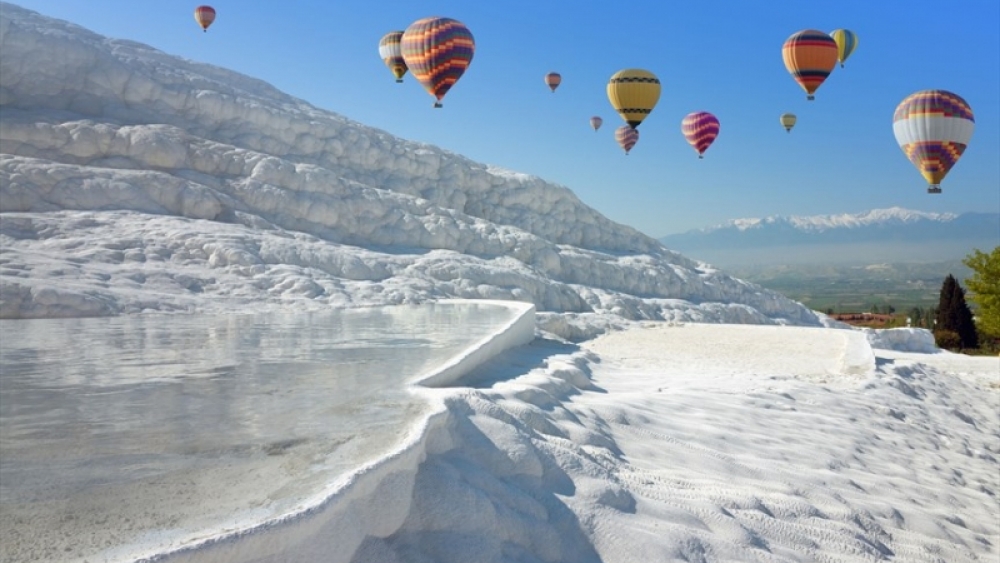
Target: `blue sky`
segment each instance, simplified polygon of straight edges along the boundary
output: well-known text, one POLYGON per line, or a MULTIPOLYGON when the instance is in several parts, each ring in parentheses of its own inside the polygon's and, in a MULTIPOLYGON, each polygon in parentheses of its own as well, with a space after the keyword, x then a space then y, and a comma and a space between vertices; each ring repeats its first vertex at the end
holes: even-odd
POLYGON ((215 0, 219 18, 204 34, 191 15, 198 2, 115 0, 19 0, 15 4, 78 24, 106 36, 143 42, 171 54, 232 69, 263 80, 314 105, 407 139, 431 143, 479 161, 539 176, 571 188, 582 201, 611 218, 656 237, 744 217, 849 213, 894 206, 938 212, 1000 211, 1000 3, 995 0, 936 1, 812 0, 700 0, 608 2, 537 0, 281 1, 215 0), (973 108, 977 125, 969 148, 942 184, 943 194, 927 194, 924 180, 898 147, 892 132, 893 109, 909 94, 927 88, 947 89, 964 97, 973 108), (432 109, 433 99, 409 75, 398 85, 377 55, 381 36, 425 16, 448 16, 467 24, 478 44, 470 69, 444 99, 443 109, 432 109), (844 27, 859 34, 859 46, 844 68, 837 68, 810 102, 782 65, 781 46, 790 34, 810 28, 826 31, 844 27), (613 132, 622 122, 605 97, 607 78, 624 67, 654 71, 664 85, 659 103, 640 128, 640 141, 627 157, 616 144, 613 132), (682 137, 679 123, 688 112, 712 111, 721 121, 720 135, 700 161, 682 137), (548 71, 561 72, 564 82, 553 95, 542 81, 548 71), (791 135, 778 124, 778 116, 789 110, 800 118, 791 135), (587 123, 592 114, 604 117, 604 126, 596 134, 587 123))

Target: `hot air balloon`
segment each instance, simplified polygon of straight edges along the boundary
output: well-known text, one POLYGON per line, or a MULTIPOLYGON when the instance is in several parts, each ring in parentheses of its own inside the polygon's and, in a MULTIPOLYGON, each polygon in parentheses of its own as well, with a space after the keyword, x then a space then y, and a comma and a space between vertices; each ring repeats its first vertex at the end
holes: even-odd
POLYGON ((632 149, 638 140, 639 135, 638 130, 629 125, 623 125, 616 130, 615 135, 616 140, 620 146, 624 149, 626 155, 628 155, 630 150, 632 149))
POLYGON ((203 29, 206 33, 208 28, 214 21, 216 16, 216 11, 211 6, 203 5, 194 9, 194 17, 196 21, 203 29))
POLYGON ((561 81, 561 74, 554 72, 550 72, 545 75, 545 82, 549 87, 554 94, 556 88, 560 85, 561 81))
POLYGON ((396 83, 403 83, 402 79, 407 71, 407 66, 401 54, 401 39, 404 31, 392 31, 383 36, 379 43, 379 54, 385 64, 392 72, 396 79, 396 83))
POLYGON ((959 159, 970 141, 974 128, 974 117, 970 106, 961 96, 944 90, 923 90, 910 95, 897 106, 893 118, 893 128, 896 140, 906 155, 929 183, 928 193, 941 193, 940 183, 959 159))
POLYGON ((704 111, 689 113, 682 121, 681 128, 685 138, 698 154, 699 158, 703 158, 703 154, 714 141, 718 135, 720 130, 720 121, 712 114, 704 111))
POLYGON ((600 128, 603 122, 602 118, 598 116, 594 116, 590 118, 590 124, 592 128, 593 128, 595 132, 600 128))
POLYGON ((401 52, 405 63, 414 77, 436 100, 434 107, 438 108, 442 107, 441 101, 445 95, 464 73, 471 63, 475 49, 474 39, 468 28, 459 21, 444 17, 431 17, 421 19, 411 24, 404 32, 401 39, 401 52))
POLYGON ((785 128, 789 133, 796 123, 797 119, 796 115, 791 113, 785 113, 780 116, 780 121, 781 125, 785 128))
POLYGON ((782 50, 782 55, 786 68, 800 86, 806 91, 808 100, 814 100, 814 94, 820 85, 824 82, 836 65, 838 51, 836 42, 824 32, 815 30, 806 30, 795 33, 785 41, 782 50))
POLYGON ((610 103, 632 129, 637 128, 653 109, 660 98, 661 84, 657 77, 649 71, 638 69, 624 69, 612 75, 607 86, 607 93, 610 103))
POLYGON ((835 42, 837 46, 837 56, 841 67, 844 68, 844 62, 849 58, 856 48, 858 44, 858 37, 854 32, 844 29, 838 29, 833 31, 829 34, 835 42))

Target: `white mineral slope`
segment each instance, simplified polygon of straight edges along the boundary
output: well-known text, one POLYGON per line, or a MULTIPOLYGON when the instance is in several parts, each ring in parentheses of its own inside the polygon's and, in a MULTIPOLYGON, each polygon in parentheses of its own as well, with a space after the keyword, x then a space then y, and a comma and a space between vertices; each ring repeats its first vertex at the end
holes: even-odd
POLYGON ((996 562, 1000 552, 1000 359, 925 352, 926 331, 897 331, 890 340, 894 350, 873 348, 863 332, 824 328, 704 324, 644 323, 575 346, 543 339, 498 359, 467 382, 471 387, 448 398, 449 422, 429 436, 427 458, 419 467, 406 521, 390 535, 370 534, 350 561, 396 563, 511 563, 515 562, 608 563, 658 562, 849 563, 892 561, 915 563, 996 562))
POLYGON ((536 178, 485 165, 428 145, 406 141, 283 94, 264 82, 213 66, 177 58, 136 42, 105 38, 74 25, 3 2, 0 25, 0 318, 125 314, 150 310, 185 311, 297 305, 301 308, 409 303, 452 297, 520 300, 535 303, 542 322, 571 333, 576 319, 555 313, 610 313, 628 319, 817 325, 824 321, 800 304, 670 251, 648 236, 613 222, 580 201, 569 189, 536 178))

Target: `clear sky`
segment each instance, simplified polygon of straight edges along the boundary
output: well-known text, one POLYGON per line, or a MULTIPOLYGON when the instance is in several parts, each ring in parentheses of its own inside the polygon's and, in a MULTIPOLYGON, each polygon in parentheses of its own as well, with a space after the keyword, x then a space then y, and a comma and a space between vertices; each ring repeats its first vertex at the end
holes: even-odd
POLYGON ((968 0, 950 3, 926 0, 703 0, 600 2, 585 0, 473 0, 283 1, 213 0, 219 18, 205 34, 192 18, 196 2, 169 0, 19 0, 14 3, 85 27, 103 35, 145 43, 171 54, 232 69, 263 80, 314 105, 407 139, 428 142, 478 161, 532 174, 569 187, 586 203, 612 219, 656 237, 745 217, 850 213, 895 206, 924 211, 1000 211, 1000 1, 968 0), (975 113, 976 127, 970 146, 942 184, 943 194, 927 194, 924 180, 898 147, 892 132, 892 115, 899 102, 912 92, 932 88, 948 89, 966 98, 975 113), (442 110, 409 74, 398 85, 377 54, 380 37, 426 16, 448 16, 467 24, 476 39, 476 54, 467 72, 445 97, 442 110), (808 28, 826 31, 846 27, 859 35, 859 46, 843 68, 837 68, 810 101, 784 68, 780 48, 790 34, 808 28), (627 157, 615 143, 613 130, 623 123, 607 99, 605 87, 611 74, 626 67, 652 70, 664 85, 659 103, 640 128, 640 141, 627 157), (719 136, 701 161, 683 139, 679 125, 685 114, 702 110, 714 113, 722 123, 719 136), (800 120, 790 135, 777 122, 781 112, 795 112, 800 120), (542 80, 548 71, 560 72, 564 82, 553 94, 542 80), (596 134, 587 123, 592 114, 604 117, 604 126, 596 134))

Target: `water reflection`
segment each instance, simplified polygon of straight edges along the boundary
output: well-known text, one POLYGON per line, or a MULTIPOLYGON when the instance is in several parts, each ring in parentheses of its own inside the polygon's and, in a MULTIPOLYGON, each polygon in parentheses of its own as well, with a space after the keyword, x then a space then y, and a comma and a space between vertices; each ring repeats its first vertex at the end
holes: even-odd
MULTIPOLYGON (((403 383, 447 361, 514 316, 509 310, 484 304, 440 304, 312 313, 217 316, 156 315, 107 318, 0 321, 0 514, 0 536, 38 543, 55 542, 81 556, 96 552, 82 537, 118 523, 135 536, 165 527, 199 529, 236 514, 268 517, 287 510, 342 472, 391 449, 426 408, 403 383), (135 513, 136 496, 142 497, 143 512, 135 513)), ((0 560, 16 560, 19 546, 4 542, 0 560)))

